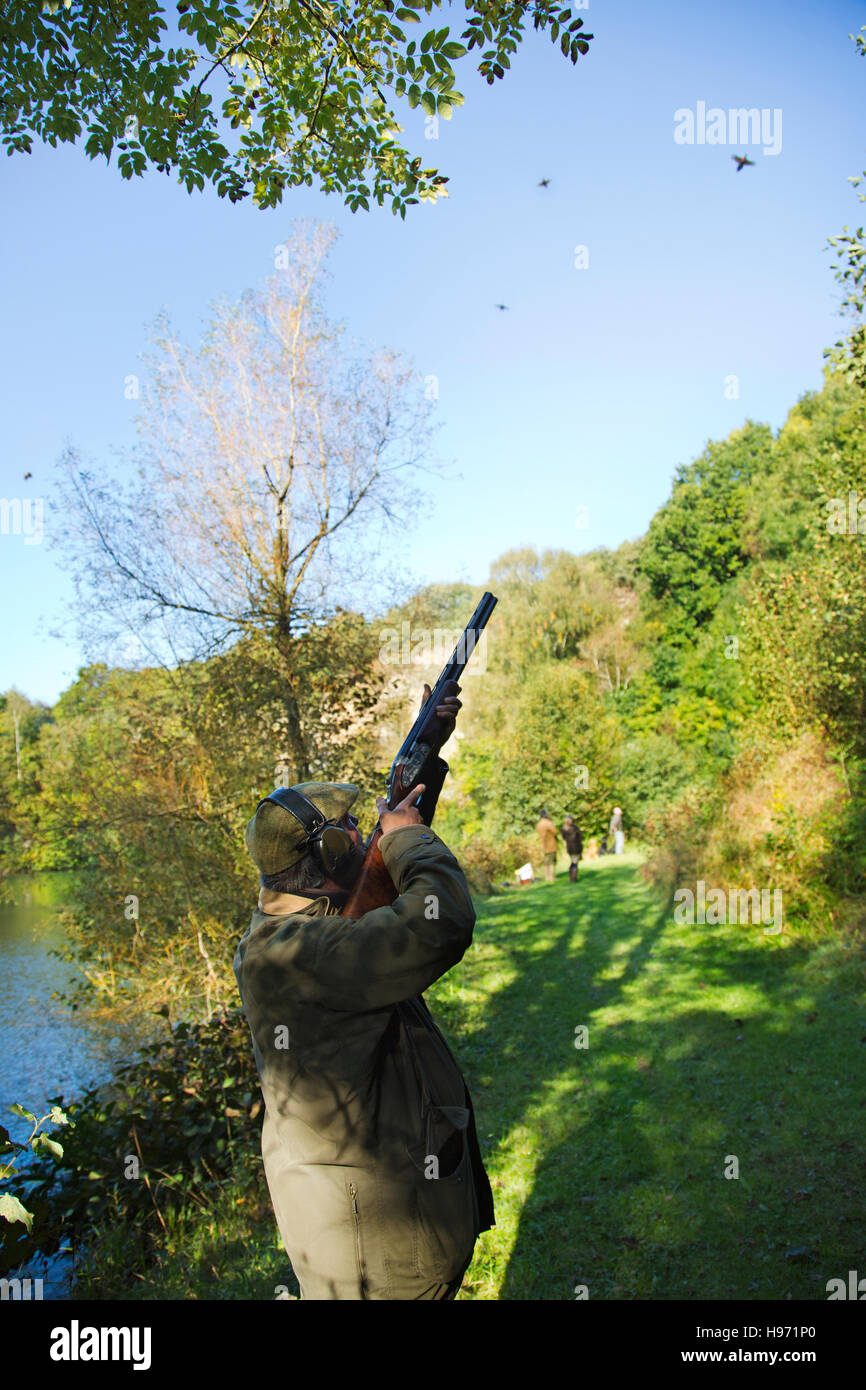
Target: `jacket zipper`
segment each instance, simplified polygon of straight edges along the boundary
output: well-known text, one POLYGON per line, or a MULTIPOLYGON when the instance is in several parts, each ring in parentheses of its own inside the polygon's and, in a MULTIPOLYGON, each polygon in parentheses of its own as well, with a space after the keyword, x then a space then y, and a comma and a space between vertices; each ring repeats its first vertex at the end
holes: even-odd
POLYGON ((363 1285, 365 1281, 366 1277, 361 1247, 360 1232, 360 1220, 357 1199, 357 1191, 354 1184, 350 1182, 349 1187, 353 1213, 355 1231, 356 1249, 359 1270, 359 1274, 363 1285))

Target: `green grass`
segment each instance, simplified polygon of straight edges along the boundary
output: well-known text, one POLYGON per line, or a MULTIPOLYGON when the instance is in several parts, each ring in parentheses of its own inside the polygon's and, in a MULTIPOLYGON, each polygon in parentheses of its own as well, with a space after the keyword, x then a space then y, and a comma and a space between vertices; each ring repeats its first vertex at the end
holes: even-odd
POLYGON ((91 1234, 86 1257, 77 1271, 71 1297, 81 1300, 150 1300, 193 1299, 250 1301, 275 1299, 279 1289, 286 1289, 291 1297, 299 1297, 299 1289, 275 1225, 267 1191, 258 1162, 255 1172, 237 1175, 223 1186, 219 1199, 206 1210, 191 1203, 174 1214, 165 1211, 167 1232, 155 1249, 133 1226, 109 1224, 91 1234))
POLYGON ((856 1267, 866 1274, 866 1215, 863 1210, 864 1036, 862 953, 832 945, 817 950, 751 926, 677 926, 641 881, 634 856, 583 866, 576 886, 563 877, 490 900, 480 914, 474 951, 428 995, 466 1071, 496 1200, 497 1227, 480 1238, 462 1295, 485 1299, 571 1299, 576 1284, 586 1284, 590 1299, 826 1298, 825 1282, 856 1267), (588 1048, 574 1048, 575 1025, 588 1026, 588 1048), (739 1178, 724 1178, 728 1154, 738 1159, 739 1178))
MULTIPOLYGON (((819 947, 749 926, 678 926, 643 881, 635 853, 581 866, 579 879, 514 889, 479 903, 475 942, 465 959, 426 996, 466 1075, 474 1101, 481 1143, 494 1191, 497 1226, 481 1236, 459 1297, 486 1300, 571 1300, 582 1283, 591 1299, 826 1299, 826 1280, 866 1269, 866 1214, 863 1207, 866 1033, 863 949, 831 940, 819 947), (588 1027, 588 1048, 574 1047, 578 1025, 588 1027), (732 1154, 739 1163, 739 1178, 724 1177, 732 1154)), ((138 1267, 134 1251, 102 1250, 102 1269, 89 1268, 77 1297, 273 1298, 276 1284, 290 1283, 262 1179, 251 1193, 249 1173, 227 1188, 219 1211, 189 1213, 177 1222, 146 1281, 120 1272, 138 1267)))

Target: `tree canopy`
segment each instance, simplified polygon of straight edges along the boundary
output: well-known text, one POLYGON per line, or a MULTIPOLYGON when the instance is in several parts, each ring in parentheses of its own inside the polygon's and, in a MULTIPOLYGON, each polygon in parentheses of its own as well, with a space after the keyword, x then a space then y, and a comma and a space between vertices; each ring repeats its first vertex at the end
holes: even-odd
POLYGON ((304 184, 340 194, 353 211, 390 199, 393 212, 405 217, 407 205, 444 196, 447 177, 427 167, 395 138, 402 133, 395 106, 419 107, 430 119, 449 118, 465 98, 456 88, 454 62, 479 49, 478 71, 490 85, 504 76, 531 20, 534 29, 546 32, 573 65, 594 36, 583 33, 583 19, 557 0, 465 0, 465 25, 457 39, 449 25, 426 28, 421 17, 441 8, 441 0, 356 0, 356 4, 310 0, 180 0, 169 22, 169 7, 151 0, 118 5, 77 0, 17 0, 0 12, 0 131, 8 153, 30 152, 36 137, 54 146, 84 136, 87 155, 109 159, 116 148, 119 173, 127 180, 151 167, 176 177, 191 192, 210 183, 233 203, 249 196, 260 209, 278 205, 286 188, 304 184))

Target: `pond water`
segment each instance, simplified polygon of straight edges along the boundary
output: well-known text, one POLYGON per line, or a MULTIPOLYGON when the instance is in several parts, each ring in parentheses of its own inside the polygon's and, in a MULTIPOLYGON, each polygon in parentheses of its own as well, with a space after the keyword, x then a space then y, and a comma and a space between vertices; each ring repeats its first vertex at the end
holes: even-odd
MULTIPOLYGON (((117 1063, 133 1059, 142 1043, 141 1029, 115 1022, 104 1024, 73 1010, 51 995, 66 991, 77 976, 73 967, 50 953, 64 943, 64 933, 57 917, 73 881, 66 873, 17 878, 8 889, 8 899, 0 902, 0 1092, 0 1121, 18 1143, 26 1139, 33 1126, 8 1111, 16 1101, 40 1118, 50 1110, 49 1099, 62 1095, 68 1103, 89 1086, 110 1081, 117 1063)), ((43 1277, 43 1298, 68 1297, 69 1257, 62 1255, 50 1262, 17 1271, 21 1276, 43 1277)))

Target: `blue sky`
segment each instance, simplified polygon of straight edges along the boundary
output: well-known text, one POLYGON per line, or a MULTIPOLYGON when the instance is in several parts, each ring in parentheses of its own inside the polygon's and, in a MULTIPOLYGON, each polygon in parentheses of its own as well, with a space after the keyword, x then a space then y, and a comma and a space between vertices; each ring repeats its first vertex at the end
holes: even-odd
POLYGON ((421 375, 439 378, 437 452, 453 469, 406 537, 417 582, 457 579, 483 584, 491 561, 512 546, 585 550, 639 536, 668 494, 674 469, 751 417, 778 428, 800 393, 821 387, 822 352, 843 330, 827 237, 863 221, 864 209, 847 179, 865 168, 862 95, 866 65, 848 36, 866 22, 863 4, 733 3, 723 7, 590 1, 583 18, 595 40, 574 69, 549 42, 531 33, 505 81, 489 88, 465 59, 457 68, 467 104, 428 142, 420 110, 406 116, 405 139, 450 177, 448 200, 411 209, 404 223, 386 209, 352 215, 336 200, 309 190, 290 192, 279 209, 263 212, 185 190, 157 173, 129 183, 73 146, 3 160, 0 369, 3 397, 2 497, 45 498, 45 539, 29 546, 22 535, 0 535, 0 575, 6 600, 0 683, 53 702, 84 660, 66 611, 73 591, 50 546, 64 519, 52 502, 54 462, 68 442, 95 466, 132 441, 135 403, 124 399, 124 378, 139 369, 148 326, 164 307, 183 336, 198 338, 216 296, 235 296, 273 271, 274 251, 299 216, 335 222, 342 233, 330 259, 329 309, 356 339, 405 352, 421 375), (674 112, 698 105, 781 110, 781 150, 773 156, 757 144, 677 144, 674 112), (748 153, 756 165, 736 173, 733 153, 748 153), (588 267, 575 268, 575 247, 588 247, 588 267), (575 526, 578 506, 588 509, 588 527, 575 526))

